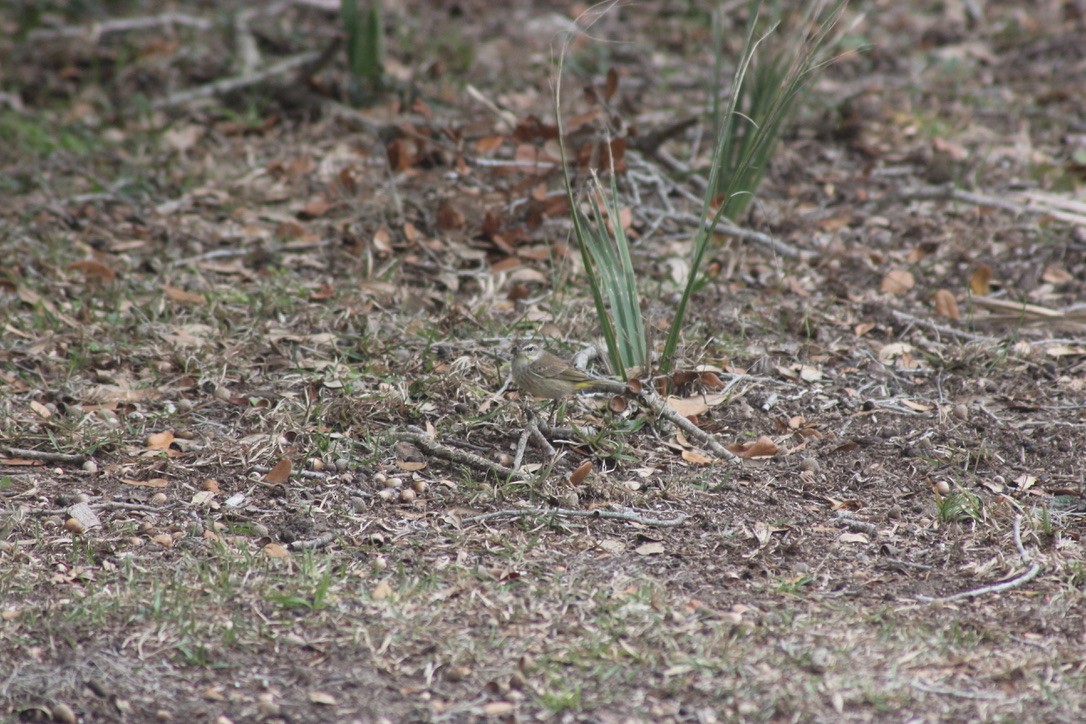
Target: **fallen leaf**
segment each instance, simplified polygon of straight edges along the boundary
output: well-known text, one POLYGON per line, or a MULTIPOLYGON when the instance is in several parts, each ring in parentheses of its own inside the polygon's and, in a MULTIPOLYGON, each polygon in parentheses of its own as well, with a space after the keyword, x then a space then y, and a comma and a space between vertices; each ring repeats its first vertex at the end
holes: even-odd
POLYGON ((625 543, 617 539, 606 539, 599 542, 599 546, 609 553, 616 554, 623 552, 626 548, 625 543))
POLYGON ((503 136, 499 135, 492 135, 478 139, 474 144, 476 152, 482 155, 487 154, 497 149, 503 144, 504 140, 503 136))
POLYGON ((291 555, 285 547, 276 543, 268 543, 263 548, 263 552, 268 558, 279 559, 290 559, 291 555))
POLYGON ((439 229, 446 231, 462 228, 466 222, 465 216, 462 212, 449 202, 445 201, 440 204, 437 210, 437 224, 439 229))
POLYGON ((320 691, 311 691, 308 695, 308 700, 312 703, 321 705, 334 706, 338 703, 336 698, 330 694, 320 691))
POLYGON ((174 433, 170 430, 150 435, 146 441, 146 447, 151 450, 167 450, 174 441, 174 433))
POLYGON ((101 521, 87 503, 79 503, 70 507, 68 511, 69 515, 80 523, 84 530, 94 528, 101 525, 101 521))
POLYGON ((105 281, 111 281, 115 279, 116 273, 109 267, 103 263, 92 259, 87 259, 74 262, 69 265, 67 269, 77 270, 83 272, 85 278, 89 279, 93 278, 105 281))
POLYGON ((665 548, 663 544, 659 542, 647 542, 637 547, 635 551, 638 555, 645 556, 660 554, 665 552, 665 548))
POLYGON ((1042 275, 1042 280, 1051 284, 1063 284, 1074 281, 1074 276, 1061 267, 1051 265, 1044 268, 1042 275))
POLYGON ((292 463, 288 457, 282 457, 276 464, 265 476, 264 480, 273 485, 278 485, 286 483, 290 476, 292 469, 292 463))
POLYGON ((990 284, 993 273, 992 268, 986 264, 982 264, 974 270, 970 280, 970 288, 973 294, 977 296, 985 296, 989 294, 990 290, 990 284))
POLYGON ((332 204, 327 201, 323 196, 318 196, 307 201, 300 211, 301 218, 316 218, 323 217, 332 208, 332 204))
POLYGON ((869 537, 865 534, 861 533, 844 533, 839 536, 838 540, 843 543, 869 543, 870 541, 869 537))
POLYGON ((571 485, 578 486, 582 484, 591 472, 593 468, 593 464, 591 460, 584 460, 570 475, 569 481, 571 485))
POLYGON ((206 297, 202 294, 195 293, 172 286, 166 285, 163 290, 166 297, 172 301, 184 303, 201 304, 206 302, 206 297))
POLYGON ((910 354, 913 350, 912 346, 906 343, 897 342, 885 345, 879 350, 878 355, 879 361, 885 365, 889 365, 896 358, 910 354))
POLYGON ((141 481, 132 479, 122 479, 121 482, 125 484, 140 487, 145 487, 157 489, 162 489, 168 487, 169 481, 164 478, 154 478, 145 481, 141 481))
POLYGON ((747 443, 727 445, 726 448, 734 454, 743 459, 768 458, 777 454, 779 448, 775 442, 770 438, 766 436, 761 436, 757 440, 747 443))
POLYGON ((883 278, 879 289, 885 294, 896 295, 901 294, 913 288, 915 281, 913 274, 906 270, 897 269, 889 271, 883 278))
POLYGON ((668 406, 675 412, 684 417, 695 417, 708 411, 709 407, 700 396, 685 398, 681 398, 670 396, 667 399, 668 406))
POLYGON ((937 315, 946 318, 956 320, 960 319, 960 313, 957 302, 953 294, 949 291, 945 289, 939 289, 934 296, 934 308, 937 315))
POLYGON ((688 462, 699 465, 710 465, 714 459, 695 449, 684 449, 681 454, 682 459, 688 462))
POLYGON ((374 600, 385 600, 392 594, 392 590, 387 580, 383 580, 375 587, 371 595, 374 600))

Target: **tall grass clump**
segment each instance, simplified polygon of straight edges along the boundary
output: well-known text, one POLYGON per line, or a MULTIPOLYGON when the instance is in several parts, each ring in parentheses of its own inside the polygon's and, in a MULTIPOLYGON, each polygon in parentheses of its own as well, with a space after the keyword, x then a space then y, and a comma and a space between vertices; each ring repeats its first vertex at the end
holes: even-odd
MULTIPOLYGON (((701 268, 712 244, 713 230, 723 219, 735 222, 750 206, 780 137, 792 116, 804 88, 825 64, 834 42, 832 35, 847 0, 811 2, 790 31, 781 33, 781 21, 763 22, 760 0, 750 2, 741 53, 735 65, 726 104, 721 104, 721 88, 724 75, 723 26, 719 19, 714 22, 714 70, 711 90, 715 141, 700 217, 704 222, 694 231, 688 278, 676 308, 659 361, 659 371, 666 376, 672 369, 690 298, 707 282, 701 268)), ((605 191, 595 174, 589 190, 588 215, 581 211, 564 141, 560 100, 564 51, 558 61, 555 101, 564 180, 576 237, 611 362, 615 370, 648 369, 649 352, 641 311, 637 278, 630 261, 629 242, 618 221, 619 204, 617 184, 612 163, 609 188, 605 191)))

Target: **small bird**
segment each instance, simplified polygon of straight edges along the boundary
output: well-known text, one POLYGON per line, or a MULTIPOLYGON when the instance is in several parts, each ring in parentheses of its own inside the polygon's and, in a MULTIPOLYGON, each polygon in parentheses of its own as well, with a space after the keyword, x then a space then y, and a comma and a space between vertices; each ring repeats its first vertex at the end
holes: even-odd
POLYGON ((621 394, 626 391, 626 385, 619 381, 595 377, 569 364, 559 357, 547 351, 535 343, 529 342, 514 348, 514 358, 512 362, 512 376, 515 383, 524 391, 536 397, 556 400, 576 392, 609 392, 615 394, 621 394))

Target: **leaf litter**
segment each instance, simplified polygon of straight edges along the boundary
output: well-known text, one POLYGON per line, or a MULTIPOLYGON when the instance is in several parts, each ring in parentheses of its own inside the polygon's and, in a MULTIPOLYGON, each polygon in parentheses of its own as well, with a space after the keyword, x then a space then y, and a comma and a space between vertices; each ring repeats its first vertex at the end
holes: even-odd
MULTIPOLYGON (((570 402, 555 423, 556 459, 528 447, 520 476, 509 476, 528 403, 501 385, 509 343, 541 332, 563 354, 595 335, 568 235, 547 86, 548 27, 567 18, 517 6, 468 24, 430 6, 387 10, 402 32, 472 49, 471 92, 448 83, 428 42, 393 51, 409 85, 369 110, 340 109, 320 94, 343 74, 335 65, 239 106, 231 96, 191 106, 165 95, 229 73, 221 37, 173 28, 167 42, 93 34, 9 71, 23 122, 50 124, 58 100, 105 145, 38 158, 4 156, 15 191, 5 195, 0 362, 0 556, 4 627, 0 702, 10 714, 40 709, 102 719, 194 716, 395 719, 518 716, 858 720, 876 717, 1072 719, 1083 708, 1081 539, 1083 418, 1078 304, 1086 274, 1073 118, 1082 117, 1081 97, 1068 93, 1083 20, 1059 2, 1034 9, 996 1, 983 19, 961 2, 921 11, 872 2, 860 27, 873 51, 834 63, 778 155, 746 225, 807 256, 773 255, 757 243, 722 245, 685 336, 689 373, 666 406, 745 460, 732 468, 683 427, 661 436, 644 405, 570 402), (101 113, 95 81, 121 98, 140 88, 172 101, 150 115, 101 113), (1016 125, 1018 108, 1039 108, 1047 123, 1016 125), (105 40, 130 44, 128 69, 105 40), (969 177, 978 189, 933 187, 969 177), (741 392, 725 386, 730 373, 744 375, 741 392)), ((643 276, 665 292, 645 306, 650 321, 669 318, 667 291, 688 274, 683 258, 705 127, 696 119, 648 150, 637 142, 706 102, 692 75, 711 66, 705 20, 666 4, 610 16, 604 30, 656 50, 579 56, 582 93, 566 121, 582 171, 609 149, 629 170, 623 216, 643 276)), ((326 34, 335 21, 318 7, 287 2, 254 17, 271 54, 326 34)))

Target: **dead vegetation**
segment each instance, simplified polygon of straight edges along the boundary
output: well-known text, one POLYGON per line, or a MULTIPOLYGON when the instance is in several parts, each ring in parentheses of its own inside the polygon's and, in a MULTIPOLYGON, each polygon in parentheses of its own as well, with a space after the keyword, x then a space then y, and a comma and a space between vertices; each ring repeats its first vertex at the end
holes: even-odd
MULTIPOLYGON (((185 2, 173 14, 78 18, 43 4, 5 16, 0 126, 4 192, 0 202, 0 707, 12 719, 297 721, 521 719, 606 720, 1080 720, 1086 717, 1086 556, 1082 553, 1084 409, 1081 299, 1086 278, 1084 8, 1076 1, 947 3, 925 7, 875 0, 851 4, 852 42, 871 46, 828 67, 780 149, 743 230, 720 233, 715 280, 697 296, 683 350, 685 376, 675 398, 662 405, 651 396, 570 401, 553 422, 504 383, 510 343, 537 335, 571 357, 596 335, 569 230, 550 109, 551 41, 577 10, 561 4, 410 3, 386 10, 390 91, 371 109, 345 106, 335 7, 301 0, 218 14, 185 2)), ((650 289, 646 324, 665 330, 682 280, 706 152, 707 14, 685 2, 617 6, 572 53, 566 87, 581 89, 565 125, 581 169, 598 156, 604 125, 617 137, 637 265, 650 289)))

